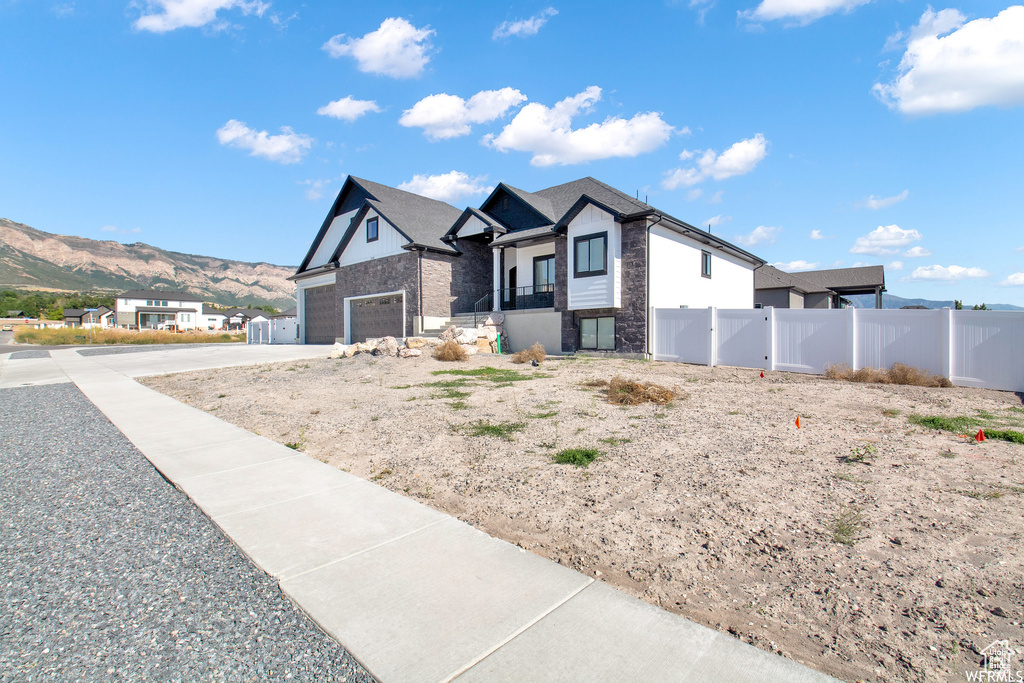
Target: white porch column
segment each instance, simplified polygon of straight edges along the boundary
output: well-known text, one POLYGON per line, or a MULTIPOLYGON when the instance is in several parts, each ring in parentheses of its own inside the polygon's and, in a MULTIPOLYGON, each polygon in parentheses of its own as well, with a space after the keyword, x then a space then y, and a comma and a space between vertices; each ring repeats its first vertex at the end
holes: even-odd
POLYGON ((493 293, 493 300, 492 311, 501 311, 500 303, 501 267, 501 247, 492 247, 493 259, 492 289, 493 293))

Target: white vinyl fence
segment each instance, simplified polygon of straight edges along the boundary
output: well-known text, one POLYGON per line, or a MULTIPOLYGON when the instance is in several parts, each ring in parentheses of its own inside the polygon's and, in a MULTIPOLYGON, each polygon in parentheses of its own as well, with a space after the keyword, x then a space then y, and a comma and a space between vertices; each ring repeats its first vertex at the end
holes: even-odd
POLYGON ((1024 312, 931 310, 819 309, 707 309, 652 309, 654 359, 708 365, 722 365, 821 374, 827 364, 846 364, 855 370, 864 367, 884 368, 900 362, 946 376, 956 385, 1024 392, 1024 312))
POLYGON ((267 321, 250 322, 247 327, 247 344, 297 344, 298 323, 296 319, 292 318, 274 319, 267 321))

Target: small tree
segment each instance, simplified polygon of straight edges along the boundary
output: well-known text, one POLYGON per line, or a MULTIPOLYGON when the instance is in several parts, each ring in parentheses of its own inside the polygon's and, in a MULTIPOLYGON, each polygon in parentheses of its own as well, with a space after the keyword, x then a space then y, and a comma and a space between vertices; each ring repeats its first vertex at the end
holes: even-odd
POLYGON ((955 306, 955 310, 962 310, 963 306, 961 300, 955 300, 954 302, 955 306))
POLYGON ((973 306, 972 310, 988 310, 985 303, 982 303, 980 306, 976 305, 973 306))

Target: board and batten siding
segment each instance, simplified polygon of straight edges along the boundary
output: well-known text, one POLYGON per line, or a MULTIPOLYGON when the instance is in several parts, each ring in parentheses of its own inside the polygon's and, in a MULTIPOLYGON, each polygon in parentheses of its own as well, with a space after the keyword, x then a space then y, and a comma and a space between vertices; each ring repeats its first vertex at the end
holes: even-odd
POLYGON ((567 230, 567 277, 568 310, 579 310, 621 307, 621 263, 622 259, 621 228, 612 215, 593 205, 588 205, 569 223, 567 230), (607 271, 605 275, 579 278, 575 277, 575 238, 602 232, 607 232, 607 271))
POLYGON ((380 258, 408 253, 400 247, 410 242, 383 218, 373 211, 368 211, 343 252, 339 258, 339 265, 344 266, 380 258), (367 243, 366 236, 366 221, 378 217, 378 239, 367 243))
POLYGON ((353 210, 335 217, 309 263, 306 269, 312 269, 327 264, 348 228, 357 211, 353 210))
POLYGON ((718 250, 659 226, 650 229, 650 306, 660 308, 677 308, 683 306, 694 308, 712 307, 752 309, 754 301, 753 273, 755 266, 718 250), (711 278, 702 277, 701 251, 711 252, 711 278))
POLYGON ((458 232, 458 237, 462 238, 476 235, 483 234, 489 226, 477 217, 475 216, 470 216, 466 222, 461 227, 458 232))

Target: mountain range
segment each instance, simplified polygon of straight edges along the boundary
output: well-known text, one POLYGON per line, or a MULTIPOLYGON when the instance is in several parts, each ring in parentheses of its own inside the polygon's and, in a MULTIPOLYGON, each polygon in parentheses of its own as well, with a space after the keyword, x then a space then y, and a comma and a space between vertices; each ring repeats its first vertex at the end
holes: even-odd
POLYGON ((187 291, 209 302, 224 305, 270 305, 283 310, 295 306, 295 285, 285 279, 295 272, 295 268, 259 262, 254 263, 167 251, 144 243, 124 244, 114 241, 53 234, 5 219, 0 219, 0 287, 49 291, 67 291, 111 293, 134 289, 164 288, 187 291))
MULTIPOLYGON (((917 305, 932 309, 955 308, 955 301, 951 300, 945 301, 939 300, 917 299, 904 298, 883 292, 882 299, 883 309, 899 309, 905 306, 917 305)), ((856 295, 844 297, 851 301, 856 308, 874 308, 875 302, 874 294, 868 295, 856 295)), ((1007 304, 994 304, 985 302, 986 308, 992 310, 1021 311, 1024 307, 1007 304)), ((966 303, 962 304, 965 309, 971 309, 976 302, 966 303)), ((983 302, 977 302, 978 306, 983 302)))

